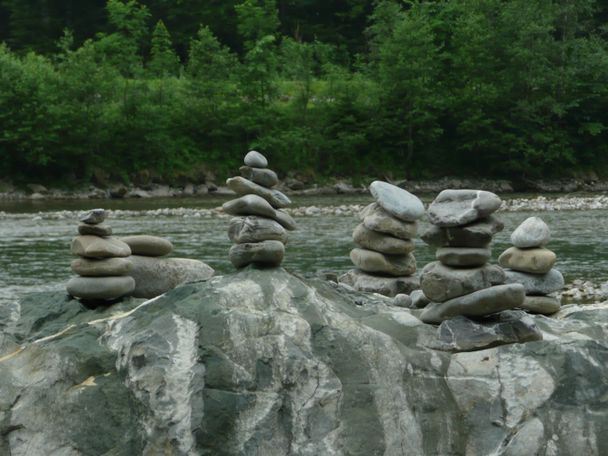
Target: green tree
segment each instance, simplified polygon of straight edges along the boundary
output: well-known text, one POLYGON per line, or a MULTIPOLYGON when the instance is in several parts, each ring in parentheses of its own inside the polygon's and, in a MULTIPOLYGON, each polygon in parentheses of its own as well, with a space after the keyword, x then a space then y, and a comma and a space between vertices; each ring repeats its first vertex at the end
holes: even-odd
POLYGON ((151 45, 150 60, 148 64, 148 68, 152 74, 158 77, 174 76, 178 74, 180 65, 179 59, 174 50, 172 44, 171 37, 162 20, 159 20, 156 25, 153 31, 151 45))

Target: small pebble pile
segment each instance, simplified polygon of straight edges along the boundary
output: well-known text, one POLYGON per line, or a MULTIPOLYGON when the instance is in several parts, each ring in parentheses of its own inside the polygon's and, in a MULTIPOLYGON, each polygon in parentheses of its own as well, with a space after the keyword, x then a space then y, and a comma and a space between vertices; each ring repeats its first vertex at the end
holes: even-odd
POLYGON ((135 288, 135 280, 128 275, 132 268, 132 264, 127 257, 131 256, 131 249, 126 243, 111 236, 112 228, 104 223, 108 213, 103 209, 94 209, 84 214, 78 227, 79 236, 73 239, 71 246, 71 253, 80 257, 72 261, 70 269, 79 276, 69 280, 66 287, 70 295, 86 301, 111 301, 130 294, 135 288))
POLYGON ((547 295, 561 291, 564 286, 564 278, 560 271, 553 268, 556 261, 555 253, 544 247, 549 241, 551 237, 549 228, 545 222, 538 217, 530 217, 514 230, 510 238, 513 246, 501 254, 498 260, 500 265, 505 269, 507 283, 520 283, 524 286, 526 295, 522 308, 532 313, 551 314, 560 310, 561 303, 559 298, 547 295))
MULTIPOLYGON (((413 275, 416 271, 416 260, 413 254, 414 248, 414 239, 417 233, 417 222, 424 214, 424 205, 416 196, 398 187, 382 181, 375 181, 368 188, 376 201, 363 209, 359 216, 362 222, 353 231, 353 241, 358 246, 351 251, 350 258, 356 268, 339 277, 340 282, 351 286, 360 291, 373 292, 392 297, 399 295, 406 295, 419 288, 419 278, 413 275)), ((408 307, 410 301, 408 296, 400 296, 395 305, 408 307)))
POLYGON ((420 317, 426 323, 436 323, 460 315, 471 317, 482 316, 521 306, 525 297, 523 284, 505 284, 505 273, 500 267, 488 264, 491 254, 490 244, 495 234, 503 229, 504 224, 491 215, 501 207, 501 199, 493 193, 479 190, 443 190, 430 205, 427 214, 432 225, 421 237, 428 244, 437 247, 436 256, 438 261, 427 264, 421 274, 421 288, 429 303, 422 299, 416 300, 426 305, 420 317))
POLYGON ((230 261, 238 269, 252 264, 259 266, 276 267, 280 265, 284 257, 287 234, 286 230, 296 230, 296 224, 292 217, 280 209, 285 207, 291 203, 288 197, 278 190, 272 188, 279 182, 275 172, 267 168, 269 162, 260 152, 252 151, 244 157, 244 166, 240 167, 241 176, 230 178, 226 181, 228 187, 241 196, 224 204, 222 208, 228 214, 235 216, 230 221, 228 235, 233 244, 229 252, 230 261))

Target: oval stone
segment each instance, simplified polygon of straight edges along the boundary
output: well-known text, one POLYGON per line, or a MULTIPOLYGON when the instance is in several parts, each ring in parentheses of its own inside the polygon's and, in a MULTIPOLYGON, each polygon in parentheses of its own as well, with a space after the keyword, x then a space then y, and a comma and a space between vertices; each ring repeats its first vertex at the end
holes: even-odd
POLYGON ((132 262, 127 258, 111 258, 95 260, 94 259, 78 258, 71 261, 71 268, 73 272, 81 276, 97 277, 112 276, 120 276, 127 275, 132 268, 132 262))
POLYGON ((565 283, 562 273, 556 269, 552 269, 548 272, 544 274, 534 274, 507 269, 505 270, 506 278, 506 283, 520 283, 524 286, 527 295, 547 295, 562 290, 565 283))
POLYGON ((237 244, 231 247, 229 254, 230 261, 237 268, 242 268, 251 264, 273 267, 279 266, 283 260, 285 249, 283 244, 278 241, 270 240, 256 243, 249 243, 237 244))
POLYGON ((99 258, 126 257, 131 255, 131 249, 127 244, 115 238, 109 237, 102 237, 87 235, 79 236, 73 239, 71 247, 72 254, 88 258, 99 258))
POLYGON ((516 228, 511 235, 510 240, 513 245, 518 248, 524 248, 541 247, 545 245, 549 242, 551 237, 548 225, 539 217, 529 217, 516 228))
POLYGON ((120 277, 75 277, 69 280, 66 287, 68 294, 78 298, 92 300, 113 300, 130 294, 135 288, 135 282, 133 278, 128 276, 120 277))
POLYGON ((267 218, 252 216, 246 217, 236 217, 231 219, 228 231, 229 238, 234 244, 258 242, 269 240, 275 240, 280 241, 285 244, 287 241, 287 234, 285 228, 274 220, 267 218))
POLYGON ((385 234, 376 232, 368 229, 362 223, 355 228, 353 235, 353 241, 360 247, 382 253, 391 254, 404 255, 413 251, 414 249, 414 243, 410 240, 401 239, 385 234))
POLYGON ((253 150, 246 154, 244 160, 244 164, 251 167, 256 168, 265 168, 268 166, 268 162, 265 156, 258 152, 253 150))
POLYGON ((511 247, 503 252, 498 259, 500 266, 518 271, 540 274, 544 274, 550 271, 556 262, 556 256, 554 252, 545 248, 520 249, 516 247, 511 247))
POLYGON ((377 203, 372 203, 362 210, 359 216, 362 221, 364 226, 370 230, 391 235, 398 238, 407 240, 415 238, 417 233, 417 222, 404 222, 394 217, 387 212, 377 203))
POLYGON ((430 221, 433 225, 448 227, 465 225, 479 219, 487 217, 500 208, 502 201, 498 196, 491 192, 480 190, 453 190, 449 189, 441 192, 430 205, 427 212, 430 221))
POLYGON ((155 236, 147 235, 134 235, 132 236, 123 237, 120 239, 130 247, 132 255, 138 255, 156 257, 167 255, 173 250, 173 244, 167 239, 155 236))
POLYGON ((538 314, 549 315, 553 314, 557 312, 561 309, 561 304, 560 300, 554 297, 550 296, 526 296, 523 303, 520 307, 525 310, 529 312, 538 314))
POLYGON ((268 169, 254 168, 247 166, 241 166, 240 169, 241 175, 245 178, 250 180, 255 183, 265 187, 269 188, 273 187, 279 183, 278 175, 272 170, 268 169))
POLYGON ((78 226, 78 233, 81 235, 90 235, 104 237, 112 235, 112 229, 109 225, 103 224, 104 223, 95 225, 83 223, 78 226))
POLYGON ((396 186, 382 181, 373 181, 369 188, 372 195, 378 204, 389 213, 400 220, 409 222, 416 221, 424 215, 424 206, 420 199, 407 191, 396 186))
POLYGON ((408 276, 414 274, 416 270, 416 262, 415 258, 412 254, 400 255, 388 255, 366 249, 356 248, 350 252, 350 258, 355 266, 362 271, 389 275, 394 276, 408 276))
POLYGON ((454 267, 470 267, 481 266, 487 263, 490 258, 491 254, 490 248, 473 248, 451 247, 442 247, 437 249, 436 253, 436 257, 443 265, 454 267))
POLYGON ((275 208, 282 208, 291 204, 291 200, 280 191, 266 188, 240 176, 227 179, 226 183, 229 188, 239 195, 247 195, 252 194, 260 196, 266 200, 275 208))
POLYGON ((105 209, 97 208, 98 209, 93 209, 86 212, 81 216, 79 220, 84 223, 94 225, 102 223, 107 217, 109 213, 105 209))

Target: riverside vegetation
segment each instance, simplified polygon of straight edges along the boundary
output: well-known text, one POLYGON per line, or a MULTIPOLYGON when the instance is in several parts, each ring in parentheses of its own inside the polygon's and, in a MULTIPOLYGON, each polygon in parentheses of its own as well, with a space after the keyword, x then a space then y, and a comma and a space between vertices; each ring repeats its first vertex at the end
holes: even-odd
POLYGON ((471 2, 412 2, 357 0, 337 2, 270 0, 232 0, 205 3, 122 0, 63 2, 60 8, 50 0, 31 2, 0 0, 0 73, 0 177, 23 183, 35 181, 56 184, 96 181, 201 180, 211 171, 224 178, 239 165, 242 151, 254 147, 267 154, 281 177, 290 171, 311 177, 395 175, 420 178, 453 175, 535 178, 592 170, 601 174, 607 167, 608 42, 605 27, 608 5, 592 0, 541 1, 511 0, 478 0, 471 2))

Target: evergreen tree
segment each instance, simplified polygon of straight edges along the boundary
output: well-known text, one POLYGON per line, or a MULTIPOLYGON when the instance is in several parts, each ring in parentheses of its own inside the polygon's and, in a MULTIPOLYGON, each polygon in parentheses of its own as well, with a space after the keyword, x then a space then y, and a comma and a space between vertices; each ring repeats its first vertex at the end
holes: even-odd
POLYGON ((180 62, 172 46, 171 37, 162 20, 158 20, 152 35, 150 59, 148 68, 152 74, 158 77, 174 76, 178 74, 179 70, 180 62))

